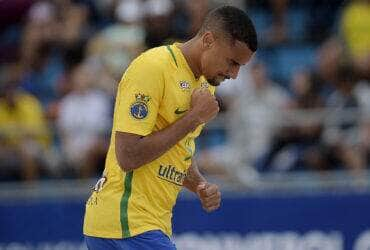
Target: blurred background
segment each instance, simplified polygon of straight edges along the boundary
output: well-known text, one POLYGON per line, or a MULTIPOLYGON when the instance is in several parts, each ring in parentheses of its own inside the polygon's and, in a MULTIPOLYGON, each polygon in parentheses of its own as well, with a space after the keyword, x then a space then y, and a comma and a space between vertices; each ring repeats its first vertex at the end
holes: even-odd
POLYGON ((370 0, 96 0, 0 0, 0 250, 33 249, 86 249, 82 243, 82 224, 85 201, 102 171, 110 136, 115 92, 119 81, 130 61, 148 48, 185 40, 195 35, 209 9, 226 4, 234 5, 245 10, 256 26, 259 40, 259 49, 251 63, 241 69, 237 79, 224 82, 216 92, 221 104, 220 115, 206 127, 197 142, 197 161, 202 173, 222 188, 224 197, 221 209, 211 214, 204 214, 195 196, 185 191, 180 194, 174 217, 174 238, 179 250, 239 249, 266 250, 370 249, 370 0))

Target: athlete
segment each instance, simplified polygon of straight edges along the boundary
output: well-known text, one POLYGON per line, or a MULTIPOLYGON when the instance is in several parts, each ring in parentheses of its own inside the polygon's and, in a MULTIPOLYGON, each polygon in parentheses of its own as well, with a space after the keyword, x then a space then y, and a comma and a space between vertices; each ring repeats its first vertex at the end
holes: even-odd
POLYGON ((89 250, 127 249, 131 250, 160 249, 177 249, 170 239, 172 232, 171 224, 172 209, 175 204, 177 196, 183 186, 197 194, 204 209, 210 212, 220 207, 221 195, 217 185, 209 183, 200 173, 193 158, 195 146, 194 140, 200 133, 205 123, 214 118, 220 109, 214 95, 215 88, 225 79, 236 78, 240 67, 249 61, 257 48, 256 31, 249 17, 240 9, 226 5, 210 12, 196 36, 183 44, 177 43, 148 50, 133 61, 126 71, 119 85, 116 99, 111 140, 103 176, 96 185, 86 205, 84 224, 85 241, 89 250))

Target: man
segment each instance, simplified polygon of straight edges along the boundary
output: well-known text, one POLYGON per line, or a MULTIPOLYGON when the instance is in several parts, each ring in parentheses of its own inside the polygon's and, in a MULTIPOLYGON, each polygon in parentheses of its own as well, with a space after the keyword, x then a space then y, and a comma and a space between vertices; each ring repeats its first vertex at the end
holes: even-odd
POLYGON ((3 65, 0 69, 0 181, 15 178, 30 181, 38 179, 41 172, 47 151, 51 141, 50 134, 47 123, 41 104, 38 99, 26 92, 21 91, 18 87, 23 71, 19 64, 15 63, 3 65))
POLYGON ((91 196, 86 205, 84 232, 89 250, 102 249, 175 249, 174 243, 170 242, 172 209, 183 185, 198 195, 204 209, 209 212, 219 208, 221 197, 217 185, 208 183, 199 172, 196 163, 192 161, 195 145, 194 140, 199 134, 204 124, 216 116, 219 110, 218 104, 213 94, 215 89, 224 79, 236 78, 240 67, 250 60, 257 47, 256 33, 253 24, 244 12, 234 7, 226 6, 215 9, 208 14, 198 34, 193 38, 183 44, 176 44, 151 49, 134 60, 124 75, 120 83, 116 100, 111 142, 102 179, 98 181, 91 196))

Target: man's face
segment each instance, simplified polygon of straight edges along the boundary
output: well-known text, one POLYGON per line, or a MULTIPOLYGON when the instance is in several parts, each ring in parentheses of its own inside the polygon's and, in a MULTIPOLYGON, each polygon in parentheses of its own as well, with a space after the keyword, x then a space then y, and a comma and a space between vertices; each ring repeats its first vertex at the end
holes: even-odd
POLYGON ((253 53, 246 44, 237 40, 233 42, 228 39, 221 37, 216 38, 211 32, 206 32, 203 36, 203 51, 201 55, 201 69, 202 73, 211 85, 218 86, 223 81, 230 78, 235 79, 238 74, 240 66, 246 64, 252 57, 253 53))

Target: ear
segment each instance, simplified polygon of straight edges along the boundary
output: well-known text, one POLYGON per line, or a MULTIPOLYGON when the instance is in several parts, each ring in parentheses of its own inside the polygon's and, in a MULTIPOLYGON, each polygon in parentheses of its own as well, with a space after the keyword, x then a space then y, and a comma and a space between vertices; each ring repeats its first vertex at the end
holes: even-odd
POLYGON ((214 46, 215 38, 212 32, 208 31, 204 33, 202 37, 202 41, 203 49, 205 50, 207 50, 213 47, 211 46, 214 46))

